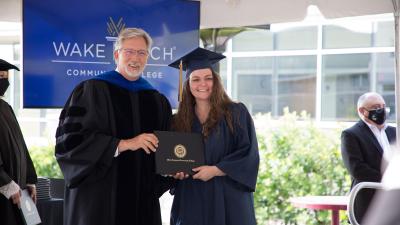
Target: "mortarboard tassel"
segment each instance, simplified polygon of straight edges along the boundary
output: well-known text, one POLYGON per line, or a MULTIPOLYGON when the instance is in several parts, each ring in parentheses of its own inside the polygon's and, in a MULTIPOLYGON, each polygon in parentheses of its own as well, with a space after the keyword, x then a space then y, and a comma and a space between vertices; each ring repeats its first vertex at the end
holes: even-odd
POLYGON ((182 100, 182 91, 183 93, 182 86, 182 71, 183 69, 182 60, 180 60, 179 69, 179 86, 178 101, 181 102, 182 100))

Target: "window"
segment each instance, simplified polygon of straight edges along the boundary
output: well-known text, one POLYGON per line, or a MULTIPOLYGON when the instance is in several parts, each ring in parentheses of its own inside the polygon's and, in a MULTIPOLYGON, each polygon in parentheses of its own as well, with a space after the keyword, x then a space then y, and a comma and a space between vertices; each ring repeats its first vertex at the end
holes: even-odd
POLYGON ((395 64, 394 53, 376 53, 376 81, 375 88, 376 92, 380 93, 384 99, 388 107, 390 107, 391 111, 388 118, 387 118, 389 122, 395 122, 396 117, 395 96, 395 64))
POLYGON ((391 107, 392 112, 389 119, 394 120, 394 61, 392 53, 367 53, 363 54, 349 54, 327 55, 323 57, 322 72, 322 100, 321 104, 322 110, 322 120, 329 120, 354 121, 359 119, 356 108, 358 97, 366 92, 375 91, 381 94, 384 98, 388 106, 391 107))
POLYGON ((310 27, 301 27, 286 29, 275 33, 275 50, 298 50, 315 49, 317 48, 317 44, 318 30, 316 26, 310 27))
POLYGON ((266 51, 273 50, 273 35, 271 31, 267 30, 262 30, 255 29, 246 31, 240 33, 233 38, 233 51, 266 51))
POLYGON ((377 30, 375 36, 375 46, 380 47, 389 47, 394 46, 394 42, 395 36, 394 31, 395 33, 394 26, 394 22, 392 21, 384 21, 382 22, 377 22, 377 30))
POLYGON ((316 73, 316 56, 283 56, 281 57, 264 57, 242 58, 234 58, 233 63, 233 69, 234 73, 233 80, 233 86, 234 97, 238 100, 244 102, 252 114, 272 112, 273 116, 283 115, 283 109, 288 106, 290 110, 302 111, 305 110, 313 116, 315 116, 316 73))
POLYGON ((215 71, 218 71, 221 78, 221 81, 226 91, 227 85, 227 60, 221 60, 218 65, 219 65, 219 69, 215 71))
POLYGON ((279 25, 275 25, 273 31, 263 30, 251 30, 245 31, 237 35, 233 39, 233 51, 237 52, 244 51, 261 51, 284 50, 296 50, 317 49, 317 38, 318 28, 317 26, 297 27, 293 27, 289 28, 281 29, 279 25))
POLYGON ((278 88, 277 95, 277 105, 278 111, 277 115, 283 115, 283 109, 289 106, 289 110, 298 112, 305 111, 311 115, 311 117, 315 117, 316 89, 316 56, 287 56, 283 57, 277 57, 277 84, 278 88))
POLYGON ((344 48, 351 48, 372 47, 372 32, 373 24, 370 22, 357 21, 357 22, 344 23, 343 25, 329 25, 323 26, 323 48, 329 49, 344 48))
POLYGON ((232 63, 233 65, 233 98, 246 104, 250 112, 254 114, 260 112, 271 112, 272 108, 273 98, 272 94, 273 90, 272 83, 272 57, 255 57, 253 58, 234 58, 232 63))

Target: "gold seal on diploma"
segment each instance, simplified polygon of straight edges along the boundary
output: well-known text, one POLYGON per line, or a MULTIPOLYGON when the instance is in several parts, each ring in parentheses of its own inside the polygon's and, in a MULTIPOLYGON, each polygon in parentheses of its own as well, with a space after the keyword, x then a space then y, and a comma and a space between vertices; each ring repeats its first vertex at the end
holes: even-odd
POLYGON ((169 131, 153 131, 159 140, 159 144, 155 155, 156 167, 156 171, 158 174, 165 175, 175 174, 178 172, 183 172, 191 175, 195 173, 191 170, 194 168, 205 164, 204 155, 204 147, 203 138, 200 133, 177 132, 169 131))
POLYGON ((186 156, 187 152, 186 148, 184 148, 186 147, 180 144, 179 144, 175 146, 174 149, 174 153, 176 157, 180 158, 184 158, 186 156))

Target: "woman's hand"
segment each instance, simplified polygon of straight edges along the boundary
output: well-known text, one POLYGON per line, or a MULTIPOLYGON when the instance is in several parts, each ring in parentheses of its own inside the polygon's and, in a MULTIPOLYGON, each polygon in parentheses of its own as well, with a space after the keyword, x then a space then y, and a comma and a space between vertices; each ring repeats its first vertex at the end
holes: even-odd
POLYGON ((36 186, 34 185, 27 185, 27 188, 30 195, 35 204, 37 203, 37 195, 36 186))
POLYGON ((193 174, 193 179, 199 179, 203 181, 207 181, 215 177, 216 176, 225 176, 226 174, 217 167, 215 166, 202 166, 192 169, 194 172, 198 172, 194 175, 193 174))
POLYGON ((174 176, 173 174, 174 179, 178 179, 181 180, 185 179, 189 177, 189 175, 182 172, 180 172, 176 173, 174 176))

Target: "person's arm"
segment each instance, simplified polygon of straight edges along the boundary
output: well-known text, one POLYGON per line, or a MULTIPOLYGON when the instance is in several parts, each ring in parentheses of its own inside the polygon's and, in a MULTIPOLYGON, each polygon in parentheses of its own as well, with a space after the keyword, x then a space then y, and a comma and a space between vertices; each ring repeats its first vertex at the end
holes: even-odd
POLYGON ((128 139, 121 139, 118 143, 118 145, 114 155, 114 157, 117 157, 121 153, 128 150, 133 151, 135 151, 139 149, 142 149, 148 154, 152 153, 150 152, 155 152, 157 147, 158 147, 158 141, 157 137, 153 134, 149 133, 145 133, 138 135, 135 137, 128 139))
POLYGON ((128 150, 135 151, 141 149, 142 149, 148 154, 152 153, 150 152, 155 152, 157 147, 158 147, 158 138, 152 133, 143 133, 141 134, 129 139, 120 140, 118 146, 118 152, 121 153, 128 150))
POLYGON ((237 103, 233 109, 234 127, 234 144, 231 153, 223 157, 222 161, 215 165, 231 179, 242 185, 246 189, 249 191, 255 191, 259 165, 259 154, 257 137, 252 117, 243 103, 237 103))
POLYGON ((13 181, 11 181, 11 182, 5 185, 0 187, 0 193, 6 197, 7 199, 11 199, 15 205, 20 203, 20 188, 18 184, 17 184, 13 181))
MULTIPOLYGON (((193 175, 193 179, 199 179, 203 181, 207 181, 217 176, 225 176, 227 175, 216 166, 210 166, 204 165, 206 166, 202 166, 191 169, 195 172, 197 172, 193 175)), ((179 177, 176 179, 180 179, 183 177, 179 177)), ((175 176, 177 176, 176 174, 175 176)))
POLYGON ((258 145, 253 121, 246 107, 241 103, 234 105, 232 108, 234 133, 232 138, 234 139, 233 149, 231 149, 230 153, 224 156, 220 162, 215 165, 199 167, 194 169, 198 173, 192 177, 206 181, 216 176, 227 176, 241 185, 249 191, 254 191, 256 183, 258 171, 259 159, 258 145))
MULTIPOLYGON (((3 160, 1 154, 0 155, 0 194, 4 195, 8 200, 12 195, 17 194, 20 189, 19 185, 14 182, 10 177, 4 168, 3 160)), ((8 147, 3 145, 1 146, 0 147, 0 152, 6 151, 6 149, 3 149, 8 147)))
POLYGON ((373 168, 365 162, 364 157, 362 153, 361 147, 357 138, 354 134, 348 131, 343 131, 341 137, 341 147, 342 157, 344 164, 351 176, 360 181, 380 182, 381 178, 381 172, 373 168))
POLYGON ((102 178, 109 172, 115 158, 114 156, 120 140, 112 135, 112 131, 114 119, 112 116, 112 106, 110 106, 111 99, 106 84, 103 82, 89 80, 77 86, 68 100, 60 116, 60 120, 56 135, 56 142, 55 155, 58 162, 63 173, 66 184, 69 188, 76 187, 84 183, 93 183, 102 178))

